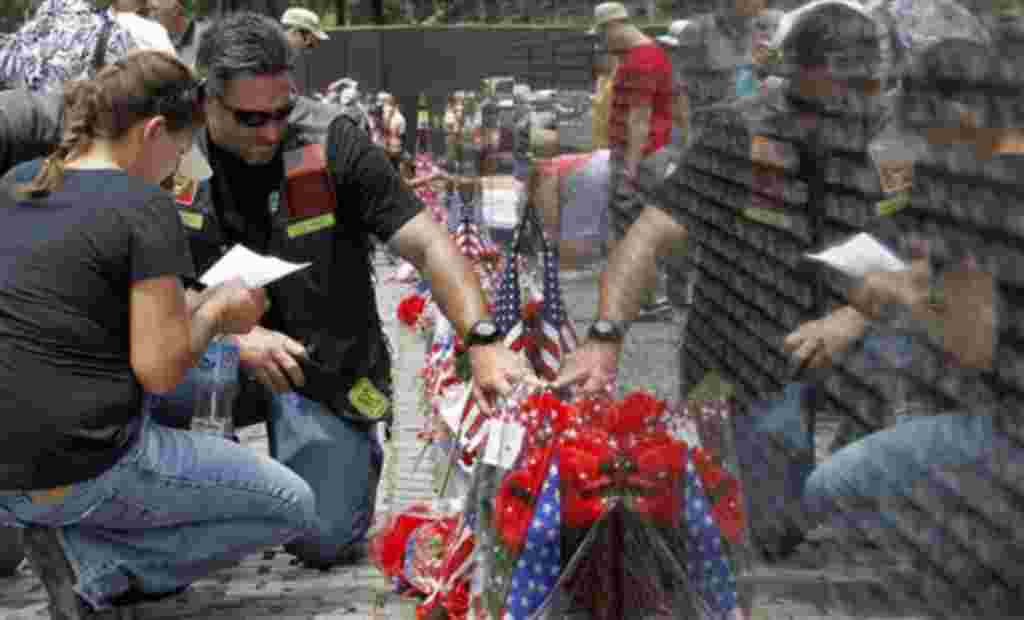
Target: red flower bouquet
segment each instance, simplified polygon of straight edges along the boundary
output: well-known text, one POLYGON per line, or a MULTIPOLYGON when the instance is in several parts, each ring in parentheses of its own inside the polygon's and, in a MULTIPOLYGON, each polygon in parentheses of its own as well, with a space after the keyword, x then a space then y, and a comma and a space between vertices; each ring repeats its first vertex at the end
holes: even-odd
MULTIPOLYGON (((483 618, 504 618, 508 596, 523 601, 530 595, 517 589, 527 576, 524 567, 541 566, 552 551, 541 543, 560 533, 561 549, 588 557, 576 569, 581 572, 567 581, 576 602, 597 611, 606 599, 596 595, 607 588, 590 588, 579 575, 600 572, 593 559, 608 555, 593 551, 611 544, 619 555, 654 553, 651 549, 623 549, 623 541, 608 530, 612 512, 626 511, 628 526, 645 528, 658 534, 646 534, 638 540, 654 540, 650 537, 677 537, 683 529, 684 497, 687 445, 667 433, 665 404, 649 394, 636 391, 620 402, 599 398, 565 402, 549 391, 523 397, 503 420, 521 426, 523 439, 518 459, 509 471, 491 469, 496 489, 481 509, 483 534, 481 571, 484 590, 475 592, 471 608, 484 610, 483 618), (553 501, 548 485, 558 473, 557 495, 553 501), (552 529, 551 518, 557 519, 558 528, 552 529)), ((643 574, 612 582, 638 593, 656 580, 653 575, 643 574)), ((655 604, 661 609, 672 609, 671 594, 658 590, 639 606, 655 604)), ((562 556, 559 564, 544 569, 556 570, 570 558, 562 556)), ((666 571, 673 572, 669 559, 662 557, 666 571)), ((620 590, 609 598, 622 603, 620 590)), ((545 588, 538 579, 532 587, 545 588)))
POLYGON ((391 518, 370 541, 370 557, 381 572, 390 578, 401 594, 426 597, 417 608, 417 618, 428 618, 437 605, 443 607, 451 620, 465 620, 469 606, 469 584, 466 577, 475 543, 463 518, 450 507, 433 508, 420 503, 391 518))

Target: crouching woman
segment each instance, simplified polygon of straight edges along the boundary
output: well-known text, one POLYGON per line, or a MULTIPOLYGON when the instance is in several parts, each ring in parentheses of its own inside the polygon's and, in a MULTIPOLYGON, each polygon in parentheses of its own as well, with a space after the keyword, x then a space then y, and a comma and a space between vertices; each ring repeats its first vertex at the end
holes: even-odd
POLYGON ((312 491, 298 476, 269 458, 215 436, 170 429, 151 422, 143 407, 143 392, 169 393, 217 335, 247 333, 259 320, 266 308, 265 292, 232 282, 187 298, 180 279, 193 276, 188 245, 171 196, 159 187, 192 152, 193 135, 203 125, 201 88, 185 65, 160 51, 136 52, 101 71, 94 80, 72 83, 66 88, 63 142, 51 156, 13 169, 14 195, 0 197, 5 226, 0 229, 0 400, 5 427, 0 435, 0 523, 25 528, 26 551, 47 588, 54 618, 83 618, 126 601, 169 594, 249 553, 290 541, 310 528, 315 514, 312 491))

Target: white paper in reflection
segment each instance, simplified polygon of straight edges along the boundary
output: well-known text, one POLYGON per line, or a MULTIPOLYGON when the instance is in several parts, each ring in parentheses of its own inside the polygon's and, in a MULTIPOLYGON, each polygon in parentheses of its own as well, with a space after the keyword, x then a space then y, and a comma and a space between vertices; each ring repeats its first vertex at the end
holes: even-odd
POLYGON ((247 287, 258 288, 264 286, 300 270, 308 267, 313 263, 292 263, 270 256, 258 254, 238 243, 228 252, 199 279, 201 283, 210 287, 218 285, 237 277, 241 278, 247 287))
POLYGON ((893 272, 906 270, 908 266, 871 235, 867 233, 860 233, 841 245, 835 246, 816 254, 807 253, 807 257, 824 263, 840 271, 849 276, 860 278, 873 271, 893 272))

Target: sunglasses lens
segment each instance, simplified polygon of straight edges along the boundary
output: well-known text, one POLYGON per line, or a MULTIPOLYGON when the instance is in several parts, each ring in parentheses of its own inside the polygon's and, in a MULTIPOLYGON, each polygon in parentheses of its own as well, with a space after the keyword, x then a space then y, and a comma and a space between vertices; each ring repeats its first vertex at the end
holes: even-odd
POLYGON ((269 122, 269 114, 262 112, 246 112, 240 111, 236 113, 236 118, 241 125, 252 128, 256 128, 265 125, 269 122))
POLYGON ((283 122, 289 117, 294 108, 294 104, 289 104, 287 107, 273 113, 260 111, 246 111, 234 110, 236 119, 240 125, 251 128, 257 128, 262 127, 272 122, 283 122))

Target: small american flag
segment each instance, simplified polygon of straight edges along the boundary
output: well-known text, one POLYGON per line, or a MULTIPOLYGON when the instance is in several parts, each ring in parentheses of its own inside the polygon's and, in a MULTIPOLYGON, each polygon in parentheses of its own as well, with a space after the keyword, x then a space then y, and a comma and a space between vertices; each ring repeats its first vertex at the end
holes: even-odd
POLYGON ((684 507, 690 544, 687 562, 687 571, 692 584, 705 605, 708 617, 717 620, 741 620, 744 616, 737 597, 737 583, 731 567, 725 556, 721 533, 711 514, 711 504, 705 493, 692 459, 687 459, 687 493, 684 507))
POLYGON ((557 582, 562 569, 561 550, 561 518, 559 464, 556 456, 548 463, 548 472, 527 533, 525 545, 514 571, 503 620, 527 620, 542 606, 557 582))
POLYGON ((514 251, 509 253, 507 263, 501 278, 496 299, 496 311, 495 322, 500 332, 511 349, 515 351, 521 350, 525 344, 527 335, 523 321, 521 309, 521 294, 520 290, 517 258, 514 251))
POLYGON ((563 305, 559 279, 559 259, 557 248, 549 242, 543 252, 544 287, 543 296, 543 308, 541 314, 541 332, 538 339, 541 353, 540 360, 542 367, 538 371, 545 379, 552 380, 556 378, 563 358, 576 348, 577 342, 575 331, 563 305))

